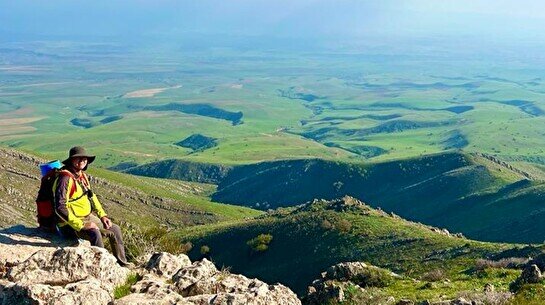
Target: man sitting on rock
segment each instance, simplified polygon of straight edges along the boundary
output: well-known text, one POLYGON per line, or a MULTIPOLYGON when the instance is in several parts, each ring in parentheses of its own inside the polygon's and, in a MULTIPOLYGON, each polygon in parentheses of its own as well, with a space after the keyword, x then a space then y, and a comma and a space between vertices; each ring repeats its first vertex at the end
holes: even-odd
POLYGON ((95 160, 95 156, 88 154, 83 147, 74 147, 70 149, 68 159, 63 161, 65 174, 59 175, 53 186, 54 192, 55 211, 59 219, 59 229, 64 236, 78 237, 84 239, 89 240, 92 246, 104 247, 102 236, 108 237, 112 246, 113 253, 121 266, 126 266, 130 264, 126 259, 124 245, 121 232, 120 227, 112 222, 107 216, 101 204, 96 196, 91 190, 89 179, 85 171, 89 165, 95 160))

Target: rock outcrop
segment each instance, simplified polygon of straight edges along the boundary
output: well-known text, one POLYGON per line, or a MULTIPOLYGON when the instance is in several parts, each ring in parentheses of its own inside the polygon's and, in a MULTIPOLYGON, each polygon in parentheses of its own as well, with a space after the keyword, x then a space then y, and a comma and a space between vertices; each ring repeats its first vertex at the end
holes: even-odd
MULTIPOLYGON (((325 304, 332 301, 341 302, 345 301, 345 292, 348 288, 357 289, 363 294, 366 287, 384 287, 389 285, 398 275, 387 270, 366 264, 362 262, 346 262, 333 265, 321 274, 321 278, 313 281, 312 285, 308 287, 308 293, 305 299, 305 304, 312 305, 325 304)), ((392 304, 393 300, 390 301, 386 300, 387 304, 392 304)))
POLYGON ((523 270, 521 274, 515 281, 510 284, 510 288, 512 291, 516 291, 520 289, 523 285, 528 284, 534 284, 542 282, 544 278, 540 269, 536 264, 529 263, 523 270))
POLYGON ((7 229, 0 231, 0 305, 35 304, 43 305, 84 304, 94 305, 129 304, 158 304, 201 305, 215 304, 294 305, 302 304, 296 295, 288 288, 280 284, 270 285, 256 279, 251 279, 224 271, 218 270, 213 263, 205 259, 192 263, 186 255, 174 255, 167 253, 154 253, 143 267, 132 270, 119 266, 113 256, 105 249, 91 246, 87 243, 62 240, 40 234, 35 230, 21 227, 15 230, 7 229), (116 300, 113 296, 117 286, 125 284, 130 273, 136 273, 139 280, 129 288, 132 293, 116 300))
POLYGON ((209 304, 238 304, 271 305, 275 304, 282 305, 301 304, 296 295, 288 288, 280 284, 270 285, 256 279, 249 279, 241 275, 232 274, 226 271, 219 271, 213 263, 205 259, 191 263, 185 255, 174 256, 167 253, 155 253, 143 270, 144 275, 142 279, 131 287, 132 294, 118 300, 115 304, 190 304, 194 305, 209 304), (179 266, 178 270, 174 270, 173 266, 179 266))
MULTIPOLYGON (((508 292, 495 292, 494 285, 488 284, 484 287, 482 292, 477 291, 467 292, 462 296, 452 299, 446 299, 446 296, 442 296, 439 300, 417 300, 406 298, 397 299, 387 293, 381 293, 377 288, 389 286, 397 280, 408 280, 388 270, 374 266, 361 262, 347 262, 334 265, 330 267, 325 271, 321 273, 321 277, 313 281, 312 285, 308 287, 308 293, 303 299, 303 304, 308 305, 336 304, 346 302, 352 304, 410 305, 473 305, 496 304, 507 304, 507 302, 513 295, 508 292)), ((531 268, 527 272, 525 279, 530 278, 532 282, 536 282, 535 275, 535 268, 531 268)))

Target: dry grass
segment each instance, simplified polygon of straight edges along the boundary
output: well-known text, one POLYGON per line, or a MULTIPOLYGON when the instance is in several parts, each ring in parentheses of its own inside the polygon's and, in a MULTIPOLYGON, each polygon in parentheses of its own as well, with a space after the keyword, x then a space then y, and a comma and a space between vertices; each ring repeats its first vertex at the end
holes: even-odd
POLYGON ((475 270, 483 270, 487 268, 520 268, 527 263, 528 263, 529 259, 527 258, 510 257, 496 261, 492 260, 480 259, 476 260, 475 265, 475 270))
POLYGON ((0 116, 0 136, 5 136, 32 132, 36 131, 36 128, 26 125, 46 118, 42 116, 38 117, 29 117, 13 118, 2 116, 0 116))
POLYGON ((0 129, 0 136, 11 135, 19 133, 23 133, 32 132, 36 131, 36 128, 29 126, 21 125, 17 125, 13 126, 10 125, 6 126, 2 126, 0 129))
POLYGON ((19 125, 26 124, 38 121, 43 119, 46 117, 25 117, 23 118, 0 118, 0 126, 4 126, 19 125))
POLYGON ((442 281, 446 279, 446 274, 444 270, 440 269, 435 269, 428 272, 427 272, 421 276, 421 279, 425 281, 431 282, 435 282, 442 281))
POLYGON ((505 305, 509 302, 513 295, 513 294, 509 292, 495 291, 477 292, 471 291, 463 291, 458 294, 458 296, 467 300, 471 300, 477 304, 490 305, 505 305))
POLYGON ((124 98, 137 98, 152 97, 166 90, 179 88, 182 86, 178 86, 170 87, 145 89, 129 92, 123 95, 124 98))

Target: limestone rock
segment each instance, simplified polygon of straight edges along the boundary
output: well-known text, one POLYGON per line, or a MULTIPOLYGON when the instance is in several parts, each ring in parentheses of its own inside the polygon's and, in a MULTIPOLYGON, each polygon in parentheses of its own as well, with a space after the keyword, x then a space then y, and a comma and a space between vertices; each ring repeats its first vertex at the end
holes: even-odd
POLYGON ((184 267, 190 266, 191 262, 187 255, 181 254, 176 256, 166 252, 155 252, 152 256, 148 262, 145 267, 149 271, 155 273, 162 276, 169 277, 173 276, 177 271, 184 267))
POLYGON ((35 253, 40 250, 45 250, 54 251, 61 246, 69 246, 74 244, 74 240, 64 240, 57 237, 45 234, 36 228, 27 228, 23 226, 15 226, 7 229, 3 229, 0 233, 0 265, 13 266, 18 264, 26 260, 35 253))
POLYGON ((132 293, 120 299, 115 302, 116 305, 193 305, 194 303, 190 302, 179 295, 175 293, 166 294, 162 295, 155 295, 147 293, 132 293))
POLYGON ((99 280, 102 286, 109 291, 113 291, 114 286, 125 283, 129 270, 118 265, 114 256, 109 253, 106 249, 95 247, 66 247, 55 251, 43 250, 38 251, 25 261, 11 268, 8 272, 7 277, 10 281, 25 285, 35 284, 64 285, 92 278, 99 280))
POLYGON ((362 262, 344 262, 332 266, 327 269, 325 273, 322 274, 322 280, 350 281, 362 287, 383 287, 388 285, 398 275, 388 270, 377 267, 376 266, 368 265, 362 262))
POLYGON ((315 280, 310 288, 305 300, 305 304, 310 305, 317 305, 330 303, 333 300, 337 302, 342 302, 345 300, 344 291, 343 285, 339 283, 333 281, 329 281, 315 280))
POLYGON ((223 294, 203 295, 193 296, 186 299, 192 304, 197 305, 208 305, 212 304, 217 305, 258 305, 258 303, 253 302, 249 300, 245 295, 239 294, 221 293, 223 294))
POLYGON ((171 284, 167 283, 167 279, 159 277, 154 274, 145 274, 141 280, 131 287, 132 293, 118 300, 115 304, 127 305, 131 304, 154 305, 169 305, 173 304, 184 305, 188 305, 192 304, 184 299, 182 296, 175 292, 175 287, 171 284))
POLYGON ((205 295, 217 295, 215 303, 220 299, 225 300, 233 299, 241 302, 243 301, 249 304, 299 304, 296 296, 286 287, 279 284, 273 285, 269 285, 257 279, 249 279, 241 275, 219 273, 215 276, 201 280, 186 289, 183 294, 193 300, 202 300, 202 297, 190 298, 194 296, 205 295))
MULTIPOLYGON (((272 305, 301 305, 300 301, 290 289, 280 284, 270 285, 256 279, 249 279, 243 276, 218 271, 214 264, 208 260, 204 259, 180 269, 170 279, 164 276, 160 276, 155 273, 149 273, 130 289, 135 293, 119 300, 116 304, 133 304, 130 302, 139 301, 135 304, 224 304, 235 305, 239 304, 272 305)), ((163 269, 173 270, 166 263, 163 269)), ((170 260, 171 264, 176 264, 175 260, 170 260)))
POLYGON ((452 305, 472 305, 472 302, 467 300, 463 298, 459 298, 451 302, 452 305))
POLYGON ((143 278, 131 287, 131 291, 137 293, 146 293, 155 295, 156 294, 165 293, 169 293, 175 289, 173 285, 167 283, 165 278, 161 278, 150 274, 145 274, 143 278))
POLYGON ((187 295, 186 291, 189 287, 193 285, 199 281, 209 278, 215 275, 218 271, 213 263, 206 259, 201 260, 203 261, 194 262, 191 266, 184 268, 180 269, 172 278, 173 282, 174 281, 179 293, 187 295))
POLYGON ((71 304, 118 305, 140 304, 145 305, 183 305, 212 304, 247 305, 301 305, 300 301, 290 289, 280 284, 270 285, 261 281, 217 270, 213 263, 205 259, 192 264, 187 256, 164 253, 155 253, 148 261, 144 268, 137 269, 142 278, 131 287, 132 293, 118 300, 113 300, 113 291, 116 286, 125 283, 129 270, 118 265, 116 259, 106 249, 82 245, 75 247, 49 243, 46 239, 42 240, 29 236, 18 237, 6 233, 4 237, 0 236, 0 247, 7 250, 0 252, 0 288, 0 305, 10 304, 65 305, 71 304))
POLYGON ((91 279, 85 281, 69 284, 64 287, 39 284, 23 285, 11 283, 5 286, 0 284, 0 299, 4 304, 19 305, 17 304, 58 305, 64 305, 79 304, 83 305, 110 304, 113 300, 109 292, 101 288, 100 282, 95 279, 91 279))
POLYGON ((344 263, 340 263, 332 266, 327 269, 325 276, 326 279, 346 280, 350 280, 354 278, 369 267, 368 265, 362 262, 348 262, 344 263))
POLYGON ((287 288, 283 289, 278 286, 280 285, 274 285, 275 289, 279 289, 277 293, 269 293, 265 295, 256 297, 250 294, 238 293, 224 293, 205 295, 199 295, 186 298, 186 300, 196 305, 207 305, 211 304, 218 305, 300 305, 301 303, 293 293, 287 288))
MULTIPOLYGON (((356 287, 360 292, 364 293, 366 287, 384 287, 389 285, 394 278, 400 276, 390 271, 361 262, 344 262, 329 267, 326 271, 321 274, 321 278, 313 281, 312 285, 308 287, 308 292, 305 298, 305 303, 313 305, 324 304, 331 302, 343 302, 345 298, 345 292, 348 285, 352 288, 356 287)), ((381 301, 385 304, 395 304, 395 298, 386 296, 387 298, 381 301)))

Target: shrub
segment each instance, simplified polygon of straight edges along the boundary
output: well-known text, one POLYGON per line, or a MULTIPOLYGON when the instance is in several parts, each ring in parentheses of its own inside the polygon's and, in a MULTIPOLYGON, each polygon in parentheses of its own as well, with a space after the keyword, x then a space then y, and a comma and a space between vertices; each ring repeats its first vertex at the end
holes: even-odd
POLYGON ((154 227, 145 229, 125 223, 121 223, 119 224, 122 229, 126 251, 127 259, 130 261, 135 261, 138 257, 142 258, 147 254, 164 251, 174 254, 182 253, 186 253, 190 251, 192 247, 191 243, 182 243, 179 239, 168 238, 167 229, 163 227, 154 227))
POLYGON ((511 305, 542 305, 545 298, 545 286, 542 284, 526 284, 521 287, 517 292, 515 296, 508 304, 511 305))
POLYGON ((358 273, 357 275, 350 279, 352 281, 358 285, 365 288, 370 287, 374 287, 381 288, 389 286, 393 282, 394 278, 390 271, 376 267, 372 266, 366 268, 358 273))
POLYGON ((338 231, 339 231, 342 233, 348 233, 351 229, 352 225, 349 221, 344 219, 341 219, 337 222, 336 226, 338 231))
POLYGON ((392 298, 386 293, 380 289, 374 288, 362 289, 356 286, 352 285, 348 285, 345 289, 345 300, 341 302, 333 299, 328 302, 327 305, 367 305, 388 304, 392 304, 391 300, 392 298))
POLYGON ((159 251, 159 244, 156 242, 166 233, 166 229, 162 230, 154 228, 144 230, 138 227, 130 225, 131 224, 120 223, 120 227, 122 228, 123 236, 126 249, 126 254, 128 259, 132 261, 138 257, 146 254, 156 252, 154 251, 159 251))
POLYGON ((446 275, 443 269, 436 269, 425 273, 421 276, 421 279, 425 281, 432 282, 442 281, 446 279, 446 275))
POLYGON ((113 294, 114 292, 114 298, 117 299, 121 298, 129 294, 130 294, 130 288, 137 282, 143 278, 138 274, 136 273, 130 273, 127 278, 125 283, 116 287, 115 288, 113 294))
POLYGON ((210 251, 210 247, 206 245, 202 245, 204 246, 201 246, 200 250, 200 254, 204 256, 208 255, 210 251))
POLYGON ((476 260, 475 265, 475 270, 483 270, 487 268, 511 268, 513 269, 520 268, 530 261, 528 258, 512 257, 508 257, 510 258, 506 258, 498 260, 494 260, 480 259, 476 260))
POLYGON ((334 227, 333 224, 326 219, 323 219, 321 223, 321 228, 325 230, 329 230, 333 228, 334 227))
POLYGON ((269 245, 273 238, 274 237, 270 234, 261 234, 256 237, 248 241, 247 244, 253 251, 258 252, 262 252, 267 250, 269 245))

